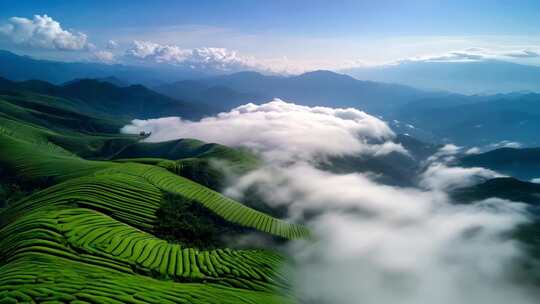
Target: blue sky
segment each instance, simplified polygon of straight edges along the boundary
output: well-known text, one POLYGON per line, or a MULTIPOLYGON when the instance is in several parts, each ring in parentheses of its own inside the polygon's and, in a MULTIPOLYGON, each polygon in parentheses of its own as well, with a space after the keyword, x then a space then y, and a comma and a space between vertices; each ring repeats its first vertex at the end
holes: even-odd
MULTIPOLYGON (((80 1, 53 1, 4 1, 0 3, 0 34, 0 47, 33 56, 65 60, 97 60, 98 56, 121 62, 135 40, 153 43, 144 45, 160 51, 163 56, 138 52, 138 59, 142 58, 177 64, 185 57, 183 51, 209 47, 224 48, 228 52, 236 52, 233 57, 229 53, 211 54, 212 58, 225 57, 237 63, 261 67, 271 67, 276 70, 302 70, 318 68, 338 68, 359 65, 372 65, 388 63, 409 58, 440 57, 449 52, 477 52, 494 59, 510 53, 528 52, 532 54, 540 50, 540 1, 440 1, 436 0, 386 1, 279 1, 80 1), (47 16, 59 24, 62 30, 73 34, 84 33, 86 42, 72 45, 51 46, 50 41, 37 41, 15 35, 27 35, 25 31, 16 32, 9 27, 11 17, 20 17, 32 20, 34 15, 47 16), (107 47, 109 40, 114 40, 116 47, 107 47), (175 46, 167 49, 160 46, 175 46)), ((512 56, 504 59, 529 64, 540 64, 536 56, 512 56)), ((198 58, 209 52, 199 52, 198 58)))

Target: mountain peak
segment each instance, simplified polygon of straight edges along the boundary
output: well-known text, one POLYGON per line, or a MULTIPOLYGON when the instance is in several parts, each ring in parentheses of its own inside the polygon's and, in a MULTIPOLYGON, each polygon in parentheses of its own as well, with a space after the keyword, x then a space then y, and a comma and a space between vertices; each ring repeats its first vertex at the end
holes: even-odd
POLYGON ((114 85, 120 87, 126 87, 130 85, 117 77, 113 76, 109 76, 107 77, 101 78, 97 78, 95 79, 101 82, 106 82, 114 85))
POLYGON ((352 77, 348 75, 342 74, 327 70, 316 70, 314 71, 310 71, 296 76, 293 78, 304 79, 318 79, 323 80, 328 79, 344 81, 358 81, 352 77))
POLYGON ((115 87, 117 86, 113 84, 108 82, 99 80, 100 79, 88 78, 84 78, 80 79, 76 79, 67 82, 62 85, 64 87, 68 87, 89 86, 101 86, 105 87, 109 86, 111 87, 115 87))
POLYGON ((332 75, 344 75, 328 70, 312 70, 314 71, 309 71, 301 74, 297 76, 317 75, 321 75, 322 76, 327 75, 325 76, 332 75))
POLYGON ((6 50, 0 49, 0 56, 19 56, 17 55, 12 52, 6 50))
POLYGON ((228 76, 258 76, 256 77, 264 76, 264 75, 258 72, 254 71, 242 71, 234 73, 233 73, 228 76))
POLYGON ((276 76, 268 76, 258 72, 254 71, 242 71, 240 72, 232 73, 232 74, 216 76, 215 78, 218 79, 224 78, 227 79, 245 79, 254 80, 270 78, 276 76))

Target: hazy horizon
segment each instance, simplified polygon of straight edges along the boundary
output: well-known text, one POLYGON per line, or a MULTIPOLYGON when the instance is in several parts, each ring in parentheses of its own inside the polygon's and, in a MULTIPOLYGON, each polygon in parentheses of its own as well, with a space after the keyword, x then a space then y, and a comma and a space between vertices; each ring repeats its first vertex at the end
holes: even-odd
POLYGON ((406 60, 464 61, 471 60, 495 59, 531 65, 540 65, 540 34, 535 13, 540 7, 536 1, 521 1, 519 6, 503 1, 444 1, 416 0, 407 2, 385 1, 340 1, 334 4, 323 1, 273 1, 269 3, 236 1, 227 4, 204 1, 198 3, 171 1, 146 2, 110 1, 106 4, 87 1, 80 1, 68 5, 59 1, 24 1, 0 4, 0 48, 45 59, 115 63, 147 63, 168 65, 199 64, 213 65, 226 70, 250 69, 283 73, 293 73, 321 69, 338 70, 346 68, 391 64, 406 60))

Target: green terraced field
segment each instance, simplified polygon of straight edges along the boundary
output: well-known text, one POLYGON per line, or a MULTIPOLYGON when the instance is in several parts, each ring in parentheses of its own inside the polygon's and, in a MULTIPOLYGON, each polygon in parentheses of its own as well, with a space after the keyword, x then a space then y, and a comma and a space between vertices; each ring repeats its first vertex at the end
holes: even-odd
MULTIPOLYGON (((0 209, 0 303, 295 303, 291 284, 291 272, 286 257, 272 250, 259 248, 237 249, 216 245, 209 248, 197 248, 177 241, 160 239, 155 232, 160 220, 158 212, 169 194, 188 200, 226 223, 246 229, 247 233, 257 233, 283 240, 309 238, 309 231, 303 226, 286 222, 248 207, 196 182, 208 183, 219 178, 219 174, 209 171, 211 159, 224 160, 245 170, 257 162, 244 151, 236 152, 229 148, 190 140, 179 143, 155 146, 158 152, 139 155, 142 150, 152 151, 152 144, 134 145, 137 139, 110 133, 98 133, 55 122, 53 128, 37 118, 38 107, 24 107, 24 102, 11 103, 0 99, 0 169, 8 174, 2 180, 19 185, 40 185, 32 193, 0 209), (129 150, 139 158, 108 161, 105 154, 115 155, 129 150), (100 156, 101 160, 84 159, 81 155, 100 156), (173 151, 176 156, 168 159, 165 151, 173 151)), ((64 121, 70 115, 57 110, 58 121, 64 121)))

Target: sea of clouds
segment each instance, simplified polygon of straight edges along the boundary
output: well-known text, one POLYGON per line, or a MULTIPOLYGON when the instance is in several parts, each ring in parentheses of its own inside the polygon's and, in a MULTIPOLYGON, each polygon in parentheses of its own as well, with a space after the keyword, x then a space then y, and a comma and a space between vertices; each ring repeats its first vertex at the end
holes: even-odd
POLYGON ((517 242, 506 236, 515 226, 529 222, 524 204, 493 198, 469 204, 455 204, 446 193, 452 189, 473 184, 484 179, 500 176, 495 172, 481 168, 461 168, 448 165, 460 148, 447 144, 425 162, 418 187, 403 188, 380 184, 364 173, 337 174, 319 169, 314 162, 327 156, 356 155, 375 157, 393 152, 409 155, 404 147, 393 142, 395 135, 384 121, 358 110, 302 106, 280 100, 275 100, 260 105, 248 104, 200 121, 189 121, 174 117, 134 121, 122 130, 127 133, 152 132, 147 141, 156 142, 188 137, 233 146, 249 147, 261 155, 266 164, 238 179, 224 193, 241 200, 243 192, 255 184, 270 205, 287 206, 290 220, 305 223, 313 232, 315 241, 293 242, 287 249, 294 259, 296 272, 296 292, 304 303, 409 303, 413 304, 496 303, 538 303, 536 290, 515 279, 516 262, 525 255, 517 242))

